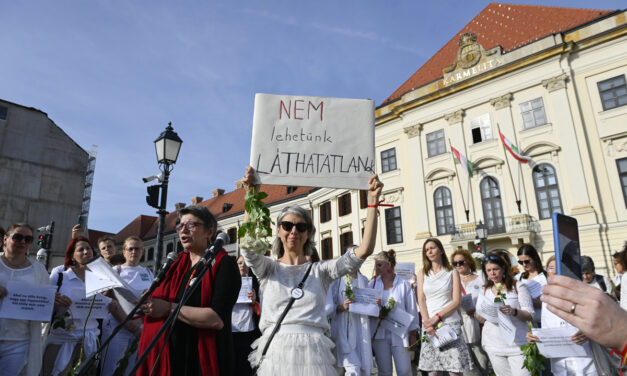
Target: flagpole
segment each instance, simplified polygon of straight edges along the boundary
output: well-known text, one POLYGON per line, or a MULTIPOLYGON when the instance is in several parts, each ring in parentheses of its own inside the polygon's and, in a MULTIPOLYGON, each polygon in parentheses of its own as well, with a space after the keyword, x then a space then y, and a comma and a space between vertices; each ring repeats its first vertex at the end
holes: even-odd
MULTIPOLYGON (((460 195, 462 200, 463 205, 467 220, 468 223, 469 221, 469 209, 467 209, 463 195, 463 191, 462 190, 460 181, 459 174, 456 168, 455 158, 451 149, 451 157, 452 157, 455 170, 457 176, 458 186, 460 191, 460 195)), ((449 140, 449 150, 452 146, 452 145, 449 137, 448 142, 449 140)))
MULTIPOLYGON (((521 200, 518 199, 518 197, 510 166, 508 156, 507 157, 507 152, 504 150, 504 157, 507 165, 510 178, 515 197, 516 202, 519 214, 521 213, 521 200)), ((497 125, 497 129, 499 133, 499 139, 501 133, 500 128, 498 122, 497 125)), ((503 150, 504 148, 505 150, 505 145, 503 145, 503 150)))

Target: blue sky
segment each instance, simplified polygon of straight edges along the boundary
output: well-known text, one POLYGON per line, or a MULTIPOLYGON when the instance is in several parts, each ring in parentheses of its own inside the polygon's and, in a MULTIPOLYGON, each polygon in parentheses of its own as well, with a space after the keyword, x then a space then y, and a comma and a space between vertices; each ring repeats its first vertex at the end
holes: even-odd
MULTIPOLYGON (((210 197, 214 188, 234 189, 234 182, 242 176, 249 157, 254 95, 258 92, 281 94, 375 99, 377 106, 406 80, 430 57, 490 2, 477 0, 405 1, 371 1, 365 0, 329 1, 132 1, 128 0, 92 1, 20 1, 0 0, 0 98, 43 111, 87 151, 93 143, 99 147, 89 223, 90 228, 116 233, 139 214, 157 215, 145 202, 145 185, 140 178, 158 173, 153 142, 170 120, 184 142, 171 178, 167 209, 172 210, 175 202, 189 202, 192 196, 210 197)), ((606 9, 625 9, 624 1, 545 1, 508 1, 514 3, 606 9)))

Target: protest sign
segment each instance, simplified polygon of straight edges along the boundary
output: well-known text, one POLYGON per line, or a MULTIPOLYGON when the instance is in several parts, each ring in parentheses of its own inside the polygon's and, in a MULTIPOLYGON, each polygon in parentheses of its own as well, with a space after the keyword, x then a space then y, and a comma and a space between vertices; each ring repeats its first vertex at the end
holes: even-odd
POLYGON ((382 321, 381 326, 389 330, 395 334, 402 337, 406 335, 413 320, 414 320, 414 316, 405 311, 398 307, 394 307, 382 321))
POLYGON ((250 164, 256 171, 261 183, 283 185, 357 189, 368 189, 368 178, 375 172, 374 145, 374 101, 367 100, 262 94, 255 95, 255 103, 251 149, 250 164))
POLYGON ((103 319, 107 317, 108 313, 108 305, 111 301, 111 299, 100 294, 96 294, 94 300, 94 296, 89 297, 85 297, 85 290, 83 289, 77 288, 72 290, 70 297, 72 304, 70 308, 73 318, 84 320, 89 315, 89 319, 103 319), (93 301, 93 307, 92 304, 92 299, 93 301), (91 314, 90 311, 90 306, 91 308, 91 314))
POLYGON ((0 318, 16 319, 36 321, 50 321, 54 304, 55 289, 54 286, 46 287, 40 287, 24 285, 13 281, 7 281, 6 288, 8 293, 4 298, 0 299, 0 318))
POLYGON ((395 266, 394 270, 397 275, 398 276, 403 279, 409 282, 411 282, 413 277, 415 273, 415 263, 404 262, 400 262, 395 265, 395 266))
POLYGON ((357 288, 353 288, 353 293, 355 297, 355 301, 349 305, 349 312, 371 316, 375 317, 379 317, 380 307, 377 302, 378 299, 381 299, 381 291, 371 288, 357 288))
POLYGON ((236 303, 252 303, 252 300, 248 297, 248 293, 252 291, 252 277, 241 277, 241 285, 240 289, 236 303))

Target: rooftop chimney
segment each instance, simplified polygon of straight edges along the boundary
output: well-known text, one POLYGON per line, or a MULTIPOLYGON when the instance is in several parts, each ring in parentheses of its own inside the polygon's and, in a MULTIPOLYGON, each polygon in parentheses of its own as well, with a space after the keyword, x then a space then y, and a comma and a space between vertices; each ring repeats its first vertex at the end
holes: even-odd
POLYGON ((191 200, 192 205, 197 205, 203 201, 203 197, 197 196, 193 196, 191 200))
POLYGON ((212 191, 213 197, 214 198, 223 195, 225 191, 222 189, 219 188, 212 191))
POLYGON ((178 211, 186 206, 186 204, 181 202, 177 203, 175 203, 175 207, 176 211, 178 211))

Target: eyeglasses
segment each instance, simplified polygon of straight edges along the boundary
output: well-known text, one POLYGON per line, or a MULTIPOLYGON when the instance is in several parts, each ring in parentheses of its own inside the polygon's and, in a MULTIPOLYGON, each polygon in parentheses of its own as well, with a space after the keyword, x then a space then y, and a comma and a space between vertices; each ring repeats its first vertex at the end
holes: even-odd
POLYGON ((465 262, 464 260, 461 261, 453 261, 452 264, 454 267, 460 266, 462 266, 466 263, 465 262))
POLYGON ((521 265, 526 265, 531 263, 531 260, 518 260, 518 263, 521 265))
POLYGON ((24 235, 17 233, 15 233, 11 235, 11 239, 16 242, 19 242, 23 241, 26 243, 32 243, 34 239, 33 236, 27 236, 29 235, 24 236, 24 235))
POLYGON ((294 223, 287 221, 281 221, 279 224, 285 231, 290 232, 295 225, 298 232, 304 232, 309 230, 310 226, 306 223, 300 222, 302 223, 294 223))
POLYGON ((185 223, 178 223, 175 227, 176 231, 179 232, 180 232, 185 228, 189 231, 193 231, 199 226, 203 225, 202 223, 198 222, 189 221, 185 223))

